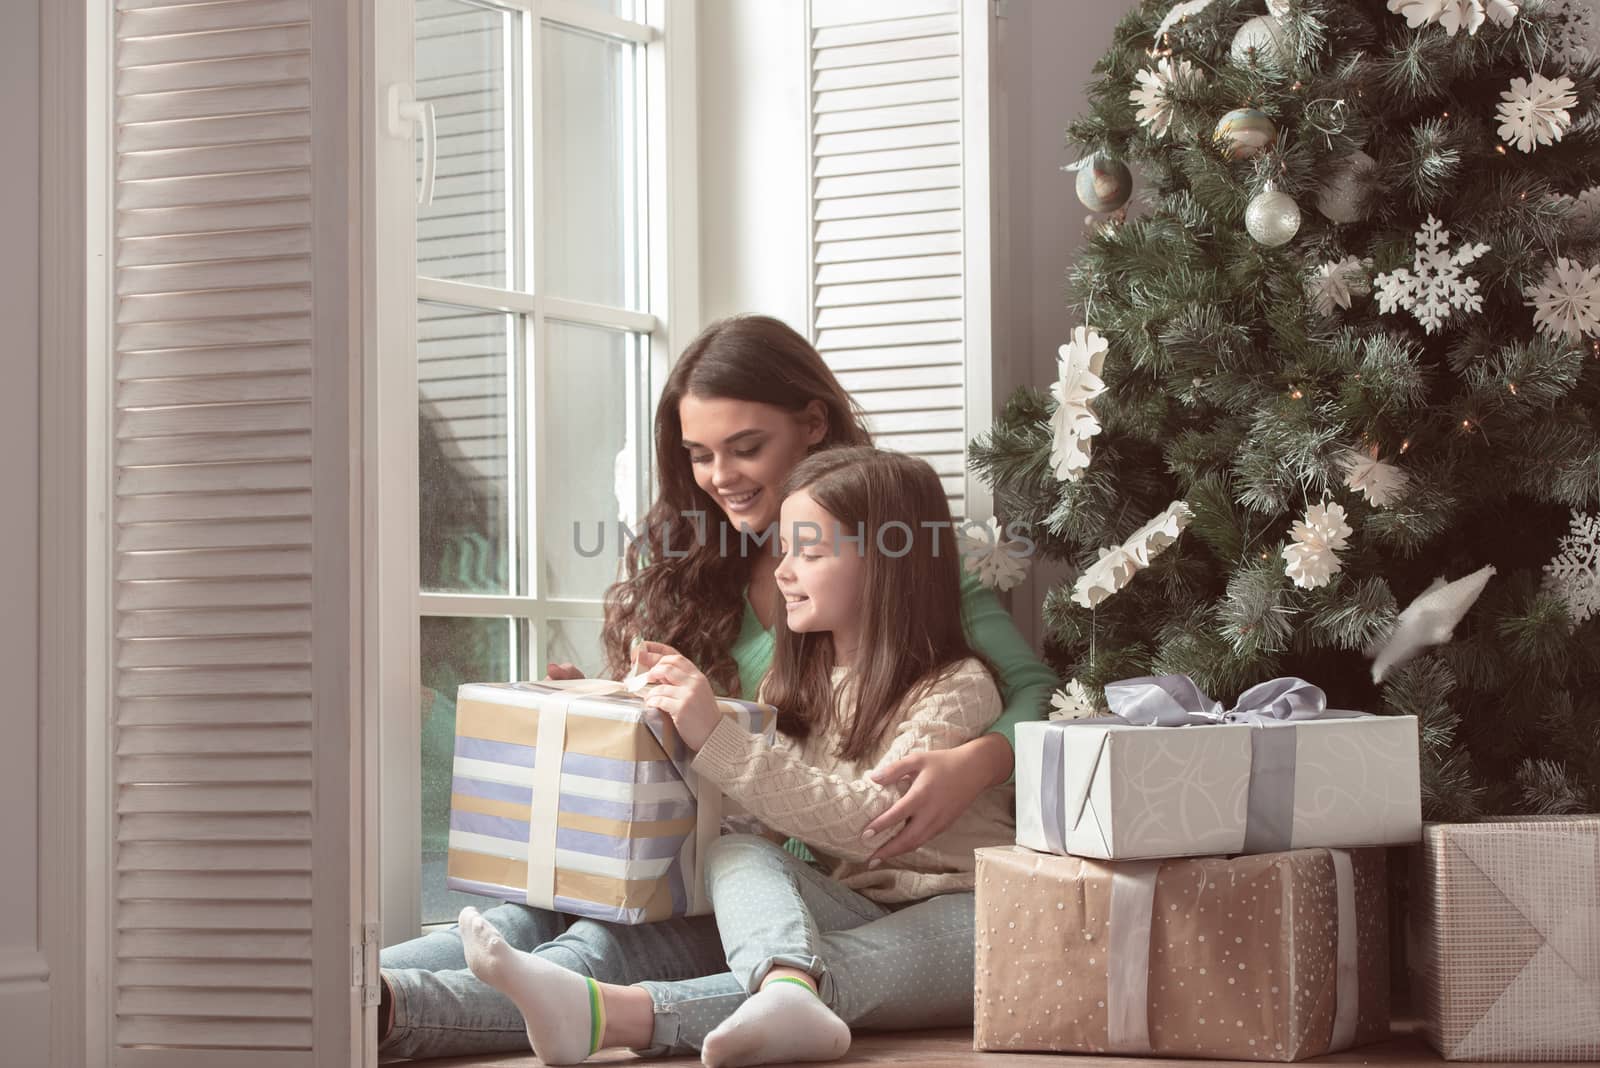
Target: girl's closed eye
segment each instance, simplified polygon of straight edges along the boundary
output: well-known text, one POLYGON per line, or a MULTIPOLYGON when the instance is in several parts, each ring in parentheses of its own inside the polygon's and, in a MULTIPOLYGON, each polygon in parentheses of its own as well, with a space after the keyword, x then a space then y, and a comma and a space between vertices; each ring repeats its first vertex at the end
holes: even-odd
MULTIPOLYGON (((760 445, 747 450, 734 450, 734 456, 741 459, 751 459, 758 455, 761 450, 760 445)), ((710 453, 699 455, 691 455, 691 463, 697 465, 703 465, 711 462, 712 457, 710 453)))

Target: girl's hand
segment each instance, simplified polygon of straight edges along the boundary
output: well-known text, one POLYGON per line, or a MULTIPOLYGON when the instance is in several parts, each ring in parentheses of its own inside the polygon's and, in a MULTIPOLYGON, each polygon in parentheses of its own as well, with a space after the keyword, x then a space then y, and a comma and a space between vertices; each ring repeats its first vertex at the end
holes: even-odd
POLYGON ((554 680, 568 680, 585 678, 584 674, 571 663, 552 663, 547 666, 547 679, 554 680))
POLYGON ((652 684, 644 701, 646 706, 661 709, 671 717, 680 736, 691 749, 698 751, 715 728, 721 716, 710 682, 693 663, 664 643, 643 642, 636 654, 640 669, 648 668, 645 681, 652 684))
POLYGON ((986 735, 954 749, 915 752, 871 772, 870 777, 881 784, 910 783, 909 791, 868 825, 862 839, 869 842, 905 821, 897 834, 874 853, 869 863, 911 852, 948 828, 985 790, 1006 780, 1013 758, 1010 745, 999 735, 986 735), (997 746, 1004 748, 1005 769, 999 768, 997 746))

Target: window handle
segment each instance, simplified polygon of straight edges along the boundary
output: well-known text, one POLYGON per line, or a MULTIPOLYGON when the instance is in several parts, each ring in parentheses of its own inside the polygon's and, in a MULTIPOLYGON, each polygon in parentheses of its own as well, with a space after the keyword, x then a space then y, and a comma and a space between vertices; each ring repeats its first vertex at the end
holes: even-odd
POLYGON ((387 133, 397 139, 408 139, 413 128, 420 125, 423 151, 423 182, 417 196, 419 206, 431 206, 433 201, 437 163, 437 135, 435 109, 431 102, 418 102, 412 95, 411 87, 402 83, 393 83, 388 88, 387 133))

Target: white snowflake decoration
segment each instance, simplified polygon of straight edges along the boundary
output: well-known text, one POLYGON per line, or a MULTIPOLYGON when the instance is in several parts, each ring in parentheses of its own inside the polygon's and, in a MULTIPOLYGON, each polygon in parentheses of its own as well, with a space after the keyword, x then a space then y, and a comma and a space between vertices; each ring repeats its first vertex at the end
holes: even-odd
POLYGON ((1593 0, 1553 0, 1545 5, 1546 10, 1552 10, 1559 16, 1558 29, 1553 42, 1556 51, 1564 57, 1570 66, 1581 66, 1600 56, 1600 22, 1593 0))
POLYGON ((1405 494, 1409 488, 1409 476, 1399 468, 1378 459, 1378 451, 1375 445, 1368 454, 1348 448, 1339 456, 1339 461, 1346 474, 1345 486, 1361 493, 1376 507, 1387 507, 1405 494))
POLYGON ((1158 26, 1155 32, 1155 37, 1157 41, 1170 29, 1179 22, 1206 9, 1215 0, 1182 0, 1171 9, 1158 26))
POLYGON ((1584 191, 1576 197, 1572 221, 1575 226, 1585 229, 1593 227, 1600 222, 1600 186, 1595 186, 1584 191))
POLYGON ((1600 336, 1600 267, 1584 268, 1580 263, 1561 256, 1551 267, 1542 281, 1525 292, 1527 306, 1535 308, 1534 321, 1539 332, 1550 338, 1563 337, 1575 341, 1584 335, 1600 336))
POLYGON ((1127 585, 1136 572, 1148 566, 1153 558, 1176 540, 1189 523, 1193 513, 1184 501, 1175 501, 1136 531, 1119 546, 1102 548, 1098 559, 1085 570, 1075 584, 1072 600, 1083 607, 1092 608, 1127 585))
POLYGON ((1342 564, 1336 553, 1348 547, 1348 538, 1354 532, 1346 521, 1346 512, 1338 503, 1325 503, 1309 507, 1304 519, 1295 523, 1291 530, 1292 543, 1281 552, 1287 561, 1285 572, 1300 588, 1317 588, 1328 584, 1332 576, 1342 570, 1342 564))
POLYGON ((1163 57, 1154 69, 1139 70, 1135 76, 1140 85, 1129 94, 1130 102, 1140 105, 1135 117, 1140 124, 1150 127, 1157 137, 1165 137, 1169 130, 1174 97, 1193 92, 1205 83, 1204 75, 1194 64, 1185 59, 1174 60, 1170 57, 1163 57))
POLYGON ((1438 23, 1451 37, 1464 27, 1470 35, 1475 35, 1487 18, 1502 26, 1510 26, 1520 7, 1511 0, 1388 0, 1389 12, 1401 14, 1412 29, 1431 23, 1438 23))
POLYGON ((1561 598, 1574 622, 1583 623, 1600 613, 1600 515, 1586 515, 1574 511, 1571 519, 1570 532, 1559 541, 1557 555, 1544 567, 1546 588, 1561 598))
POLYGON ((997 518, 991 516, 985 524, 965 523, 957 534, 965 570, 976 575, 984 586, 1002 591, 1008 590, 1020 583, 1027 573, 1028 565, 1027 554, 1019 549, 1019 543, 1007 539, 997 518), (983 532, 981 536, 973 533, 970 527, 976 527, 983 532))
POLYGON ((1502 102, 1497 106, 1496 117, 1502 122, 1497 131, 1500 138, 1525 153, 1560 140, 1572 124, 1571 111, 1578 103, 1574 82, 1564 75, 1552 80, 1536 72, 1528 79, 1512 78, 1509 89, 1501 93, 1502 102))
POLYGON ((1109 341, 1090 328, 1079 326, 1074 329, 1071 341, 1059 347, 1060 379, 1050 387, 1058 406, 1052 418, 1053 436, 1051 458, 1056 478, 1070 482, 1080 480, 1090 461, 1090 439, 1100 433, 1101 426, 1089 403, 1107 390, 1101 376, 1109 341))
POLYGON ((1462 269, 1490 250, 1486 244, 1466 244, 1453 253, 1446 250, 1451 235, 1431 214, 1416 235, 1417 246, 1412 269, 1402 268, 1377 276, 1376 280, 1380 313, 1389 314, 1399 308, 1409 310, 1429 335, 1439 329, 1454 310, 1480 312, 1483 304, 1477 279, 1464 276, 1462 269))
POLYGON ((1362 261, 1353 256, 1347 256, 1341 260, 1322 264, 1311 272, 1307 282, 1307 293, 1317 311, 1324 316, 1332 316, 1335 308, 1350 309, 1354 295, 1366 295, 1371 290, 1362 261))
POLYGON ((1064 688, 1054 692, 1050 699, 1051 710, 1048 717, 1051 721, 1084 719, 1098 715, 1102 712, 1080 680, 1073 679, 1064 688))
POLYGON ((1267 0, 1267 5, 1268 13, 1277 18, 1282 18, 1289 13, 1289 5, 1288 0, 1267 0))

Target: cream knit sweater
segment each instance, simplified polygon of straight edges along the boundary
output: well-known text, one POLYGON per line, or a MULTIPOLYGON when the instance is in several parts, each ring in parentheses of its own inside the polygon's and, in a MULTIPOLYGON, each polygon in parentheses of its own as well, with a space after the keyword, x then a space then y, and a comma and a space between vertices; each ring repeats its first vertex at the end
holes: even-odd
POLYGON ((835 718, 835 731, 798 740, 781 735, 771 744, 724 717, 696 755, 693 767, 770 828, 804 841, 832 877, 867 897, 885 904, 913 901, 974 888, 975 848, 1010 843, 1014 837, 1013 792, 1009 785, 986 790, 947 830, 914 851, 887 860, 870 871, 865 863, 899 828, 866 843, 860 838, 867 825, 901 796, 897 786, 877 784, 866 775, 875 767, 914 752, 954 748, 984 733, 1001 714, 1002 703, 994 681, 975 657, 956 666, 944 680, 905 710, 898 728, 888 731, 878 753, 867 759, 847 762, 836 756, 837 728, 853 710, 853 681, 844 667, 832 672, 842 715, 835 718))

